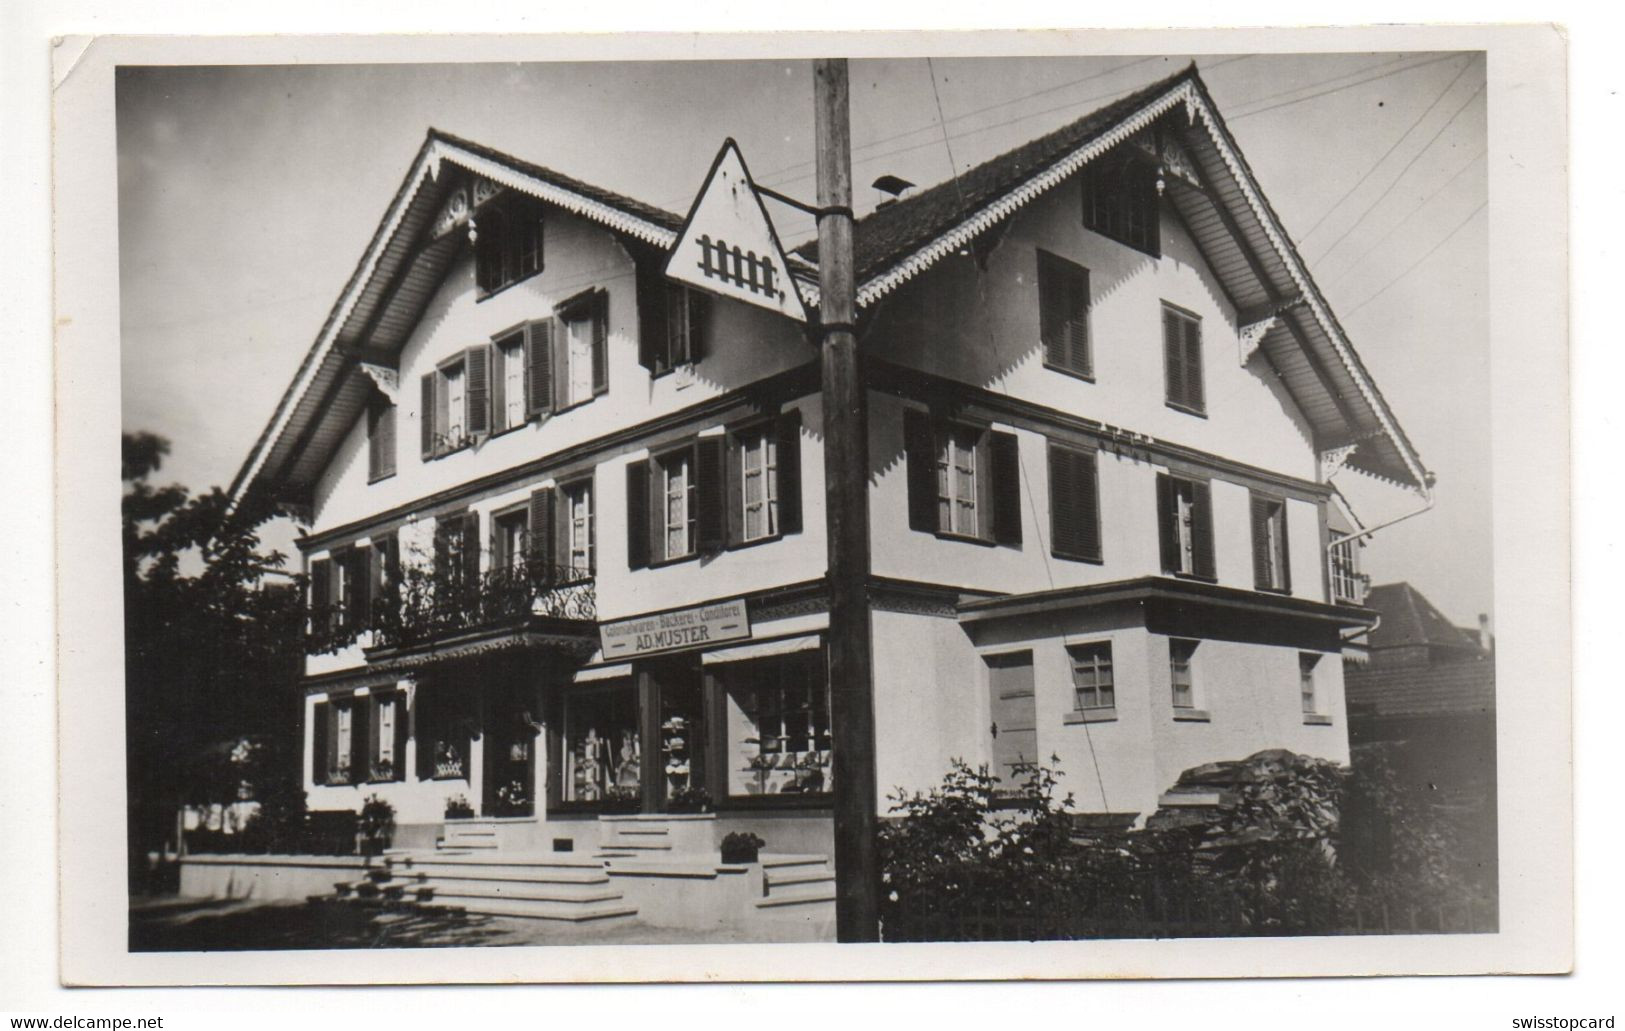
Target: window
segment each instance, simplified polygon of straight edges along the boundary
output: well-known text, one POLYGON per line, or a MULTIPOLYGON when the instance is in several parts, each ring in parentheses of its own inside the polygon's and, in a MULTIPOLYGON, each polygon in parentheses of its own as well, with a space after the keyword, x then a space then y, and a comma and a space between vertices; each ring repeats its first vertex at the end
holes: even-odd
POLYGON ((763 428, 739 436, 736 442, 739 453, 741 484, 740 501, 742 524, 742 541, 754 541, 778 533, 776 444, 772 436, 763 428))
POLYGON ((665 254, 639 256, 637 270, 639 318, 639 361, 654 377, 700 360, 709 300, 705 294, 691 290, 665 278, 664 269, 665 254))
POLYGON ((607 292, 600 290, 589 290, 561 304, 556 310, 557 324, 552 373, 555 410, 561 410, 588 401, 607 390, 607 292))
POLYGON ((1110 641, 1067 648, 1071 658, 1076 710, 1081 711, 1115 708, 1115 696, 1110 641))
POLYGON ((1085 167, 1082 177, 1083 221, 1087 228, 1156 257, 1160 253, 1157 172, 1146 164, 1128 156, 1098 160, 1085 167))
POLYGON ((352 702, 336 707, 334 732, 335 750, 334 761, 330 768, 329 783, 343 784, 351 782, 352 776, 353 748, 355 739, 354 730, 355 707, 352 702))
POLYGON ((820 651, 814 650, 771 658, 719 665, 725 703, 727 790, 731 796, 793 795, 830 792, 833 748, 828 689, 820 651))
POLYGON ((541 271, 543 252, 543 218, 540 206, 529 200, 512 194, 502 194, 475 213, 473 224, 475 239, 477 285, 483 295, 493 293, 541 271))
POLYGON ((1163 308, 1163 320, 1166 402, 1171 407, 1197 415, 1205 413, 1200 320, 1192 314, 1165 304, 1163 308))
POLYGON ((446 513, 437 518, 434 533, 434 569, 437 588, 443 585, 447 590, 454 591, 461 587, 473 585, 479 579, 480 563, 479 518, 476 512, 446 513))
POLYGON ((1332 546, 1330 558, 1332 586, 1334 601, 1359 605, 1364 603, 1366 580, 1359 570, 1357 542, 1353 540, 1346 540, 1332 546))
POLYGON ((664 457, 659 463, 661 491, 663 500, 664 555, 668 560, 690 555, 694 542, 694 508, 692 496, 692 454, 686 450, 664 457))
POLYGON ((401 781, 405 779, 405 749, 408 727, 405 693, 394 690, 375 690, 368 695, 370 714, 368 725, 373 729, 369 748, 370 766, 367 779, 374 781, 401 781))
POLYGON ((1090 299, 1088 269, 1039 249, 1037 283, 1039 296, 1040 334, 1046 366, 1087 378, 1093 375, 1088 325, 1090 299))
POLYGON ((1255 493, 1251 497, 1251 514, 1255 586, 1259 590, 1286 592, 1290 590, 1289 560, 1285 500, 1255 493))
POLYGON ((903 414, 911 528, 946 536, 1019 546, 1022 541, 1019 442, 1014 434, 929 418, 925 413, 910 409, 903 414))
POLYGON ((366 628, 370 614, 368 554, 363 551, 348 546, 334 549, 328 558, 312 560, 310 568, 310 632, 322 648, 349 643, 355 633, 366 628))
POLYGON ((800 468, 800 413, 790 408, 771 420, 757 421, 729 432, 727 448, 727 545, 734 548, 801 531, 800 468))
POLYGON ((565 563, 572 572, 579 574, 591 574, 595 568, 595 537, 592 480, 588 479, 565 486, 562 494, 565 510, 565 563))
POLYGON ((1170 639, 1169 645, 1170 661, 1170 676, 1172 704, 1177 709, 1194 709, 1194 690, 1193 659, 1199 642, 1194 640, 1178 639, 1170 639))
POLYGON ((1102 561, 1102 549, 1096 452, 1050 441, 1048 447, 1052 553, 1058 557, 1098 563, 1102 561))
POLYGON ((1303 714, 1314 714, 1318 713, 1315 685, 1315 670, 1321 656, 1316 653, 1299 653, 1300 690, 1303 714))
POLYGON ((560 782, 560 797, 563 802, 611 808, 635 806, 641 798, 641 740, 636 690, 629 681, 619 681, 604 685, 573 690, 565 694, 562 767, 560 782))
POLYGON ((529 513, 523 508, 497 514, 492 519, 493 527, 491 555, 491 568, 520 574, 526 569, 529 556, 530 542, 529 513))
POLYGON ((400 759, 404 752, 407 727, 403 695, 392 689, 376 689, 367 696, 339 695, 317 703, 312 708, 311 778, 314 783, 334 786, 365 783, 370 780, 404 780, 404 769, 400 759))
POLYGON ((420 412, 422 458, 426 460, 462 449, 488 434, 491 428, 491 347, 483 345, 467 349, 442 362, 434 371, 422 376, 422 404, 420 412))
MULTIPOLYGON (((422 781, 468 778, 473 732, 478 723, 474 708, 481 685, 460 679, 470 674, 447 669, 434 674, 420 673, 413 697, 416 749, 417 778, 422 781)), ((396 766, 404 767, 405 749, 403 743, 397 745, 396 766)))
POLYGON ((396 475, 396 405, 379 396, 367 408, 367 421, 369 484, 396 475))
POLYGON ((1162 568, 1166 574, 1214 580, 1213 534, 1210 485, 1205 481, 1189 479, 1168 474, 1159 474, 1157 479, 1162 568))
POLYGON ((530 414, 527 403, 526 378, 527 329, 522 329, 497 340, 494 346, 494 370, 492 380, 492 432, 500 432, 526 424, 530 414))

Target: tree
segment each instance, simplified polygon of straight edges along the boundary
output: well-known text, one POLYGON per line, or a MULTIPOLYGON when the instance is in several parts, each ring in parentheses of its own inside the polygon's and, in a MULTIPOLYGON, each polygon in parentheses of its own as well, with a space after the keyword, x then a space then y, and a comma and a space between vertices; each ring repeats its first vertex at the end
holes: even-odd
POLYGON ((285 555, 263 551, 258 530, 274 513, 261 505, 232 510, 218 487, 195 497, 180 485, 155 486, 150 481, 170 449, 167 440, 149 433, 133 433, 122 439, 128 813, 132 884, 146 868, 146 854, 159 848, 172 833, 178 805, 234 801, 240 796, 242 763, 232 763, 232 754, 268 757, 276 769, 257 776, 286 776, 298 725, 297 682, 302 654, 302 583, 282 570, 285 555))

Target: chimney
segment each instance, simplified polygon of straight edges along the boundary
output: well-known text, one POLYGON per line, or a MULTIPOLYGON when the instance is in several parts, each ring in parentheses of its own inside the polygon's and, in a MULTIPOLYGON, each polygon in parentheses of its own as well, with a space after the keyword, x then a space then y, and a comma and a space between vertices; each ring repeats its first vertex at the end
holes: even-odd
POLYGON ((1485 613, 1479 613, 1478 618, 1478 635, 1481 648, 1489 653, 1494 651, 1494 640, 1491 628, 1490 617, 1485 613))

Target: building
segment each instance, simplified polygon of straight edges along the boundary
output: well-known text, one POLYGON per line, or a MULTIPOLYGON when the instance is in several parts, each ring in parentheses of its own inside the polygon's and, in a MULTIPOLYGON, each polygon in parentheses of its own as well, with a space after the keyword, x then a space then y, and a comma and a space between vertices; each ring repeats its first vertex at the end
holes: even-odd
POLYGON ((1345 674, 1350 738, 1353 748, 1372 746, 1385 751, 1397 777, 1419 797, 1427 799, 1440 822, 1454 834, 1458 857, 1482 873, 1480 884, 1494 889, 1497 866, 1497 778, 1494 650, 1486 616, 1480 616, 1480 627, 1468 631, 1454 625, 1408 582, 1372 587, 1367 603, 1380 617, 1369 635, 1369 661, 1347 667, 1345 674))
MULTIPOLYGON (((433 845, 449 812, 501 819, 500 841, 534 849, 586 849, 607 817, 714 809, 702 845, 733 828, 759 832, 773 851, 829 852, 832 736, 823 650, 827 617, 824 482, 817 350, 796 320, 676 285, 661 273, 684 219, 479 145, 431 130, 335 308, 231 489, 281 504, 306 524, 300 547, 313 591, 304 742, 310 807, 356 808, 373 793, 396 806, 399 844, 433 845)), ((1276 747, 1347 760, 1342 639, 1374 618, 1360 603, 1354 526, 1338 508, 1332 476, 1353 469, 1427 496, 1431 480, 1298 256, 1192 67, 946 182, 880 207, 856 226, 859 333, 867 391, 877 772, 884 789, 930 787, 957 756, 1011 778, 1023 763, 1056 756, 1082 809, 1147 815, 1184 768, 1276 747)), ((791 286, 816 310, 816 247, 790 255, 791 286)))

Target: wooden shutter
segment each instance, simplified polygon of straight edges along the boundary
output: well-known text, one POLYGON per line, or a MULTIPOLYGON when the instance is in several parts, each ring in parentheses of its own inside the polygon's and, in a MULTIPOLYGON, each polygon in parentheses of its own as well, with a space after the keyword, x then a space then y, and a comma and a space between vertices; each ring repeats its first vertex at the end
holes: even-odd
POLYGON ((490 425, 492 433, 514 428, 507 420, 506 411, 506 367, 504 341, 499 341, 490 348, 491 360, 490 391, 490 408, 491 416, 490 425))
POLYGON ((752 433, 738 434, 730 433, 726 439, 724 462, 726 475, 724 495, 726 540, 729 547, 744 543, 743 502, 744 483, 742 449, 743 443, 752 433))
POLYGON ((1269 500, 1253 494, 1250 499, 1250 511, 1255 589, 1266 589, 1272 587, 1269 576, 1268 533, 1269 500))
MULTIPOLYGON (((588 497, 589 519, 589 537, 593 531, 590 523, 596 516, 593 507, 595 501, 592 497, 591 480, 573 485, 569 489, 561 488, 553 490, 547 513, 544 517, 547 521, 545 531, 549 537, 553 564, 562 567, 571 562, 572 513, 570 509, 571 495, 574 490, 586 490, 588 497)), ((593 570, 589 562, 589 574, 593 570)), ((580 576, 577 572, 571 576, 580 576)))
POLYGON ((691 362, 699 362, 704 356, 705 331, 709 321, 710 309, 710 296, 699 291, 682 288, 687 300, 687 323, 686 330, 687 360, 691 362))
POLYGON ((371 738, 370 704, 365 699, 352 697, 349 702, 351 714, 351 783, 358 784, 365 783, 370 777, 371 768, 370 763, 373 752, 371 738))
POLYGON ((1064 286, 1057 260, 1047 252, 1040 250, 1037 254, 1040 336, 1046 364, 1066 368, 1067 364, 1067 349, 1064 334, 1065 313, 1064 304, 1064 286))
POLYGON ((1283 498, 1280 503, 1280 531, 1279 536, 1280 546, 1281 590, 1290 593, 1291 585, 1289 529, 1287 519, 1287 503, 1283 498))
POLYGON ((554 550, 555 538, 555 496, 564 493, 552 487, 544 487, 531 492, 528 508, 528 535, 529 558, 537 575, 550 579, 554 576, 553 567, 562 566, 568 557, 567 552, 554 550))
POLYGON ((468 348, 466 354, 465 425, 470 436, 482 437, 490 433, 492 421, 491 396, 491 347, 487 343, 468 348))
POLYGON ((1200 578, 1215 579, 1214 541, 1210 483, 1196 480, 1192 485, 1193 492, 1192 525, 1194 574, 1200 578))
POLYGON ((1040 335, 1046 363, 1085 376, 1092 374, 1087 334, 1088 272, 1083 267, 1044 251, 1038 251, 1038 283, 1040 310, 1040 335))
MULTIPOLYGON (((666 499, 663 480, 664 476, 659 460, 651 457, 645 465, 647 479, 646 498, 647 553, 651 564, 677 557, 668 554, 666 548, 666 499)), ((691 447, 688 451, 688 490, 689 520, 693 522, 693 452, 691 447)))
POLYGON ((479 513, 471 511, 462 514, 461 531, 463 573, 466 578, 465 582, 471 585, 477 582, 480 572, 480 563, 481 541, 479 534, 479 513))
POLYGON ((1181 560, 1178 527, 1178 511, 1176 485, 1174 478, 1167 474, 1157 474, 1157 503, 1159 536, 1162 571, 1167 574, 1181 572, 1181 560))
POLYGON ((434 428, 435 424, 434 405, 436 393, 435 386, 436 373, 428 373, 421 376, 421 402, 420 411, 421 457, 426 460, 434 456, 435 433, 434 428))
POLYGON ((650 485, 649 461, 637 461, 626 464, 626 512, 628 565, 630 569, 646 568, 651 562, 649 515, 649 503, 650 485))
POLYGON ((1092 376, 1092 359, 1088 329, 1088 315, 1090 300, 1088 269, 1071 264, 1067 278, 1066 313, 1065 329, 1069 345, 1070 367, 1081 375, 1092 376))
POLYGON ((1200 410, 1204 409, 1204 397, 1200 331, 1200 322, 1194 319, 1182 319, 1183 357, 1184 403, 1194 409, 1200 410))
POLYGON ((935 435, 930 417, 912 408, 904 411, 904 443, 907 481, 909 524, 911 529, 936 533, 939 529, 935 435))
POLYGON ((313 614, 322 611, 322 616, 327 616, 327 607, 333 603, 333 559, 319 558, 310 564, 310 625, 310 629, 316 629, 320 617, 313 614))
POLYGON ((608 372, 607 335, 609 315, 609 296, 607 290, 599 290, 592 295, 592 391, 595 396, 606 393, 608 372))
POLYGON ((395 475, 396 470, 396 405, 385 400, 377 400, 369 410, 369 478, 375 480, 395 475))
POLYGON ((369 565, 370 595, 372 599, 372 624, 377 624, 386 609, 398 605, 399 563, 397 538, 393 535, 374 540, 369 553, 369 565))
MULTIPOLYGON (((976 536, 980 539, 991 542, 993 538, 993 503, 994 499, 990 435, 990 431, 983 431, 977 434, 974 449, 974 481, 976 512, 976 536)), ((951 427, 948 432, 951 437, 954 431, 951 427)))
POLYGON ((1049 449, 1050 498, 1052 550, 1058 557, 1097 562, 1102 561, 1098 491, 1098 470, 1096 454, 1050 442, 1049 449))
POLYGON ((394 728, 395 738, 394 743, 393 780, 406 781, 406 757, 410 726, 408 712, 408 691, 398 690, 392 694, 395 706, 394 719, 394 728))
POLYGON ((991 539, 997 544, 1019 546, 1022 542, 1021 491, 1021 475, 1018 439, 1015 434, 997 431, 986 434, 989 463, 986 470, 991 482, 991 505, 987 515, 991 524, 991 539))
POLYGON ((796 408, 781 412, 776 422, 776 458, 777 466, 779 530, 781 534, 801 533, 803 529, 801 474, 801 414, 796 408))
POLYGON ((314 784, 321 785, 328 783, 331 709, 331 704, 325 701, 316 703, 312 710, 311 778, 314 784))
POLYGON ((721 435, 697 439, 694 450, 693 477, 690 492, 690 504, 696 532, 695 550, 703 554, 721 551, 726 541, 727 480, 724 465, 726 437, 721 435))
POLYGON ((669 367, 668 342, 668 294, 670 287, 661 267, 661 254, 641 256, 636 262, 636 284, 639 325, 638 360, 652 374, 659 374, 669 367))
POLYGON ((1177 314, 1165 308, 1163 314, 1166 390, 1166 398, 1169 403, 1188 406, 1185 372, 1186 367, 1181 320, 1177 314))
POLYGON ((527 328, 525 343, 525 372, 527 417, 533 417, 549 412, 553 409, 553 352, 554 322, 550 319, 544 319, 530 324, 527 328))

